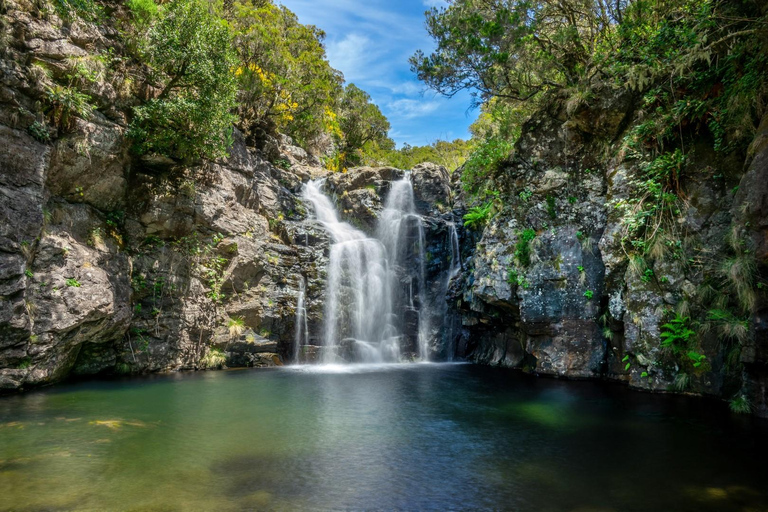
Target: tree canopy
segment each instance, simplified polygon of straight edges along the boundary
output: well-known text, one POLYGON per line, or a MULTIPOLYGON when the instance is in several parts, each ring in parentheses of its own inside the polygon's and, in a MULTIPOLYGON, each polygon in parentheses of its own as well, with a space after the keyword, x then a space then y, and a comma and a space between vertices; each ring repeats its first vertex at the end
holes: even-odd
POLYGON ((231 70, 237 60, 233 51, 231 32, 223 21, 210 12, 206 4, 199 0, 173 0, 164 10, 162 18, 152 27, 140 51, 151 70, 151 78, 160 90, 159 95, 136 109, 131 131, 140 153, 160 153, 185 160, 202 157, 215 158, 225 155, 230 142, 231 128, 234 118, 230 112, 235 107, 236 85, 231 70))

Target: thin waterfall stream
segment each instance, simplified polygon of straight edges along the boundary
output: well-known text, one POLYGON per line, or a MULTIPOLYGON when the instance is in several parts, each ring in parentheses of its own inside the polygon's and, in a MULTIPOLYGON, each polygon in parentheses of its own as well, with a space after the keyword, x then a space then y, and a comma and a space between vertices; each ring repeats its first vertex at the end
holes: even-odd
MULTIPOLYGON (((325 364, 349 362, 373 363, 396 362, 417 357, 422 361, 428 361, 429 315, 427 309, 425 259, 425 236, 423 219, 416 211, 410 172, 401 179, 392 183, 384 207, 378 219, 374 238, 340 219, 333 202, 322 190, 325 180, 314 180, 305 185, 301 196, 313 206, 316 218, 331 236, 332 242, 329 258, 325 299, 324 328, 320 361, 325 364)), ((306 331, 306 315, 302 305, 297 309, 296 360, 299 361, 298 344, 308 339, 306 331), (299 329, 304 329, 304 339, 299 336, 299 329)), ((301 302, 305 300, 304 294, 299 294, 301 302)))

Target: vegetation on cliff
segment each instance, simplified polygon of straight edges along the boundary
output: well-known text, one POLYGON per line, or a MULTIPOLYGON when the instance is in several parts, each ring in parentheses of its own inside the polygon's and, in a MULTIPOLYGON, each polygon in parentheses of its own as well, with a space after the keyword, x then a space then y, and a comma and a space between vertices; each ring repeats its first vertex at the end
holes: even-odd
MULTIPOLYGON (((630 374, 637 365, 645 365, 640 378, 648 379, 658 369, 674 375, 675 390, 688 390, 692 379, 712 370, 722 376, 731 390, 742 384, 742 351, 754 333, 754 318, 766 284, 760 273, 761 264, 745 233, 750 227, 725 216, 703 230, 691 220, 703 206, 690 196, 705 179, 721 211, 733 204, 744 161, 750 164, 749 146, 768 109, 768 7, 755 0, 631 0, 612 2, 593 0, 456 0, 446 7, 427 12, 427 27, 437 46, 430 55, 419 51, 411 58, 412 70, 429 86, 448 97, 464 89, 472 90, 483 113, 473 132, 473 151, 463 168, 461 179, 470 207, 465 218, 468 227, 480 229, 511 204, 525 211, 532 195, 540 193, 519 180, 523 168, 582 176, 611 169, 615 194, 608 193, 607 214, 618 229, 600 242, 615 250, 628 270, 623 280, 653 297, 655 311, 634 311, 633 319, 649 346, 629 345, 623 369, 630 374), (514 157, 513 149, 522 132, 527 132, 529 147, 542 120, 552 120, 564 130, 558 137, 568 148, 570 134, 577 133, 574 144, 591 144, 589 157, 541 162, 529 151, 524 162, 514 157), (612 132, 600 133, 600 116, 617 117, 612 132), (685 283, 672 286, 660 269, 672 269, 685 283), (706 229, 721 230, 716 243, 706 240, 706 229), (610 111, 613 98, 623 98, 622 110, 610 111)), ((557 198, 549 191, 522 222, 532 222, 544 210, 556 225, 559 211, 580 201, 575 195, 557 198)), ((518 250, 509 283, 517 283, 524 269, 518 250)), ((743 409, 743 389, 734 395, 734 409, 743 409)), ((592 243, 580 230, 577 238, 592 243)))

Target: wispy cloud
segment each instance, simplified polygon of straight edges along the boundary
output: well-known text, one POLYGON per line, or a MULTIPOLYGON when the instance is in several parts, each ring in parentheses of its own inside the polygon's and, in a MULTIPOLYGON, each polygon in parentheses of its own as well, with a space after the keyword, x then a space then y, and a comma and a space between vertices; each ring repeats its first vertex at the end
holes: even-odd
POLYGON ((371 64, 370 60, 371 44, 371 40, 363 35, 352 33, 339 40, 332 41, 327 44, 327 54, 330 61, 334 66, 342 71, 348 81, 356 82, 365 79, 370 76, 371 64))
POLYGON ((426 101, 410 99, 400 99, 387 104, 388 109, 392 114, 393 118, 409 120, 430 115, 434 112, 441 106, 441 102, 435 101, 426 101))

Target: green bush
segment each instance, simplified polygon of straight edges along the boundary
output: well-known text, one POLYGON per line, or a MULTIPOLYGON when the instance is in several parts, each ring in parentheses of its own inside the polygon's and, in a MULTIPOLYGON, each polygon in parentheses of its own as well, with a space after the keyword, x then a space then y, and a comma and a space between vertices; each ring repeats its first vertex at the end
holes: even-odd
POLYGON ((750 414, 753 408, 751 403, 748 398, 744 395, 739 395, 729 400, 729 406, 732 411, 739 414, 750 414))
POLYGON ((127 0, 126 5, 129 9, 134 19, 134 23, 140 28, 149 26, 159 15, 159 9, 157 4, 152 0, 127 0))
POLYGON ((155 79, 161 88, 160 96, 134 109, 134 117, 129 132, 135 143, 135 149, 140 154, 158 154, 188 162, 201 158, 213 159, 226 156, 231 143, 232 125, 236 118, 230 113, 236 105, 236 84, 233 69, 236 63, 230 31, 223 21, 209 11, 208 5, 201 0, 174 0, 165 10, 162 19, 152 26, 141 52, 153 70, 155 79))
POLYGON ((502 162, 507 159, 512 151, 513 147, 512 143, 500 137, 495 137, 481 142, 469 156, 464 165, 462 176, 462 182, 464 190, 472 194, 479 194, 488 180, 492 178, 499 169, 502 162))
POLYGON ((50 106, 48 114, 51 123, 55 126, 63 130, 68 130, 74 127, 74 118, 78 117, 86 120, 90 118, 95 107, 90 103, 91 97, 78 91, 76 88, 55 85, 52 87, 46 87, 46 98, 50 106))
POLYGON ((76 16, 87 21, 95 21, 103 16, 103 8, 93 0, 54 0, 54 6, 59 16, 66 20, 71 20, 76 16))
POLYGON ((517 233, 518 238, 515 247, 515 258, 520 266, 527 267, 531 264, 531 242, 536 238, 536 232, 533 228, 528 228, 517 233))

